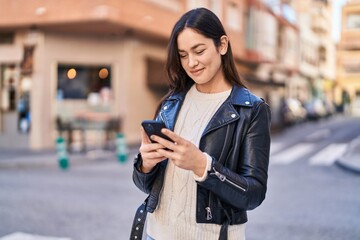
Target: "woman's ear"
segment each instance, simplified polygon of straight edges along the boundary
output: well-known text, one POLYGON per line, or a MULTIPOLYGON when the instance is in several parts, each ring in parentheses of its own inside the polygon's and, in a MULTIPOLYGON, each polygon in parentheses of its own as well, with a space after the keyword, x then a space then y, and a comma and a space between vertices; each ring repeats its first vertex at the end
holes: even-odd
POLYGON ((220 53, 221 55, 225 55, 227 52, 229 39, 228 38, 226 35, 222 35, 224 36, 221 36, 220 41, 220 48, 219 46, 220 53))

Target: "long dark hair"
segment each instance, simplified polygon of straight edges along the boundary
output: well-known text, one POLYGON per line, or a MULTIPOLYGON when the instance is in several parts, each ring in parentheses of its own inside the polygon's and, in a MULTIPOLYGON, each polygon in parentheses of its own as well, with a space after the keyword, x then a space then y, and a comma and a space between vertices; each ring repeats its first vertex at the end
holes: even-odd
MULTIPOLYGON (((219 47, 221 43, 220 38, 226 33, 222 24, 218 17, 211 11, 205 8, 196 8, 185 13, 176 23, 172 31, 168 47, 168 53, 166 66, 166 70, 170 84, 170 92, 180 91, 184 91, 188 82, 192 81, 186 73, 181 64, 178 50, 177 39, 179 34, 186 28, 191 28, 204 36, 212 39, 216 47, 219 47)), ((226 81, 227 81, 233 85, 245 86, 240 77, 236 69, 230 44, 229 41, 228 46, 227 53, 221 56, 222 62, 222 69, 224 73, 226 81)))

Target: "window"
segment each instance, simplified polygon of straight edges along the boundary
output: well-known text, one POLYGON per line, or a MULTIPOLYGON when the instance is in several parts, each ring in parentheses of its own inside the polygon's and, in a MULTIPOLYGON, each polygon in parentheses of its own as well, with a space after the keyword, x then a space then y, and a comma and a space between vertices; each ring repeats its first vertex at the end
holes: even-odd
POLYGON ((19 96, 19 75, 17 70, 14 64, 10 64, 12 65, 0 65, 0 89, 2 89, 2 91, 0 91, 0 102, 1 110, 6 111, 12 111, 16 110, 17 100, 19 96))
POLYGON ((209 2, 208 0, 187 0, 187 7, 188 9, 192 9, 200 7, 204 7, 210 9, 209 2))
POLYGON ((12 32, 2 32, 4 33, 0 33, 0 44, 13 44, 14 42, 14 35, 16 35, 12 32))
POLYGON ((214 0, 210 0, 209 3, 209 9, 215 13, 219 19, 222 19, 222 1, 214 0))
POLYGON ((24 74, 28 74, 28 75, 32 73, 33 69, 33 59, 34 51, 35 47, 33 46, 24 46, 24 52, 23 59, 21 63, 21 72, 24 74))
POLYGON ((203 7, 207 8, 216 14, 219 19, 223 18, 222 17, 221 11, 222 12, 221 4, 222 6, 222 2, 218 0, 187 0, 187 9, 192 9, 196 8, 203 7))
POLYGON ((357 62, 359 61, 353 60, 351 61, 344 61, 343 66, 346 72, 350 74, 359 74, 360 72, 360 63, 357 62))
POLYGON ((57 98, 60 99, 87 99, 90 93, 100 93, 101 89, 107 88, 111 89, 111 67, 106 65, 94 66, 77 65, 73 65, 59 64, 58 67, 58 75, 57 98))
POLYGON ((346 21, 346 25, 347 29, 360 29, 360 13, 352 13, 354 14, 349 14, 347 17, 346 21))
POLYGON ((169 88, 169 83, 166 76, 165 67, 165 62, 152 58, 147 58, 146 62, 147 66, 147 83, 150 89, 152 89, 155 93, 159 93, 159 97, 164 95, 168 92, 169 88))
POLYGON ((232 2, 229 2, 226 7, 226 23, 228 27, 236 31, 242 31, 242 13, 238 5, 232 2))
POLYGON ((167 1, 159 0, 145 0, 147 1, 161 6, 169 9, 175 11, 179 11, 181 8, 181 1, 179 0, 165 0, 167 1))
POLYGON ((326 48, 322 46, 320 46, 319 49, 319 60, 322 62, 326 62, 326 48))

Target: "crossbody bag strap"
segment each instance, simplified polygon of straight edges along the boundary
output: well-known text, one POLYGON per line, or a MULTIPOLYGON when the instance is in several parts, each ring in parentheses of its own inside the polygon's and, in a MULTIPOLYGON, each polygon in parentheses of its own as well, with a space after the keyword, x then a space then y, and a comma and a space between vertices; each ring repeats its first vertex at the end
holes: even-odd
POLYGON ((133 222, 130 236, 130 240, 141 240, 142 238, 147 213, 146 208, 147 202, 149 197, 147 197, 143 203, 139 206, 135 214, 133 222))
POLYGON ((228 212, 223 206, 220 200, 218 202, 220 207, 222 208, 227 218, 227 220, 223 223, 221 227, 219 236, 218 240, 228 240, 228 226, 229 226, 231 222, 231 218, 228 212))

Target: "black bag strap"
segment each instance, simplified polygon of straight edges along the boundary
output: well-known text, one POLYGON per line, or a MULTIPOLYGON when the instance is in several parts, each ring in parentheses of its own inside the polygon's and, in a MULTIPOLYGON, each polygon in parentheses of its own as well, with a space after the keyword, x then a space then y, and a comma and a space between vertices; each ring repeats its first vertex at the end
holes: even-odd
POLYGON ((130 240, 141 240, 142 238, 147 213, 146 209, 147 201, 149 197, 147 197, 143 203, 139 206, 135 214, 133 222, 130 236, 130 240))
POLYGON ((219 205, 223 210, 227 218, 227 219, 222 225, 220 230, 220 234, 218 239, 221 240, 227 240, 228 238, 228 226, 229 226, 231 222, 231 218, 229 214, 228 213, 228 212, 223 206, 220 200, 218 200, 218 203, 219 205))

